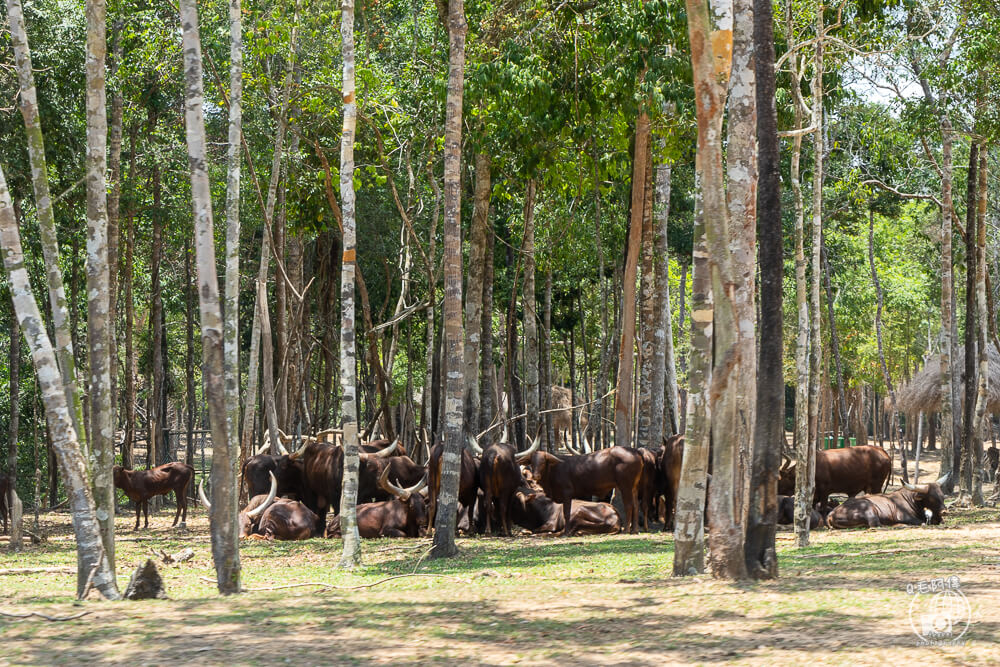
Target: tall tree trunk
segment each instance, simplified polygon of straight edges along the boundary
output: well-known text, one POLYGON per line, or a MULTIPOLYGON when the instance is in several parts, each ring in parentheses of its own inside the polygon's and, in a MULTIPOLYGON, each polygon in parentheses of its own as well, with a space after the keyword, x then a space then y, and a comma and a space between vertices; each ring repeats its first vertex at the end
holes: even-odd
MULTIPOLYGON (((711 405, 709 394, 712 381, 712 362, 713 310, 708 255, 705 243, 703 206, 700 187, 696 187, 692 267, 691 369, 686 407, 688 413, 684 449, 676 502, 674 533, 675 544, 673 571, 674 576, 687 576, 704 573, 704 516, 708 467, 711 444, 711 405)), ((696 167, 696 180, 700 174, 700 169, 696 167)))
POLYGON ((0 168, 0 246, 10 286, 14 308, 21 330, 32 354, 54 450, 68 494, 77 550, 77 595, 82 598, 88 580, 107 599, 116 600, 120 598, 108 556, 104 550, 95 504, 90 485, 86 461, 77 438, 56 356, 33 294, 23 254, 20 235, 4 173, 0 168))
MULTIPOLYGON (((186 437, 185 462, 193 467, 195 450, 193 436, 196 409, 195 388, 195 381, 194 310, 195 290, 192 284, 192 260, 193 250, 190 241, 186 241, 184 262, 185 274, 185 383, 186 415, 186 437)), ((226 434, 232 436, 229 430, 226 434)))
MULTIPOLYGON (((444 338, 446 342, 449 371, 445 385, 446 397, 445 432, 438 511, 436 515, 432 558, 453 557, 458 551, 455 542, 459 480, 463 431, 463 401, 464 387, 462 375, 463 350, 462 307, 461 188, 461 146, 465 60, 465 41, 467 29, 463 0, 448 0, 449 72, 445 126, 444 163, 444 270, 445 292, 444 309, 445 325, 444 338)), ((526 305, 525 318, 529 317, 526 305)))
POLYGON ((109 326, 110 348, 110 406, 112 437, 113 442, 119 421, 119 416, 117 410, 120 400, 118 380, 118 333, 116 328, 118 308, 118 271, 120 256, 120 199, 122 184, 121 155, 122 151, 124 102, 120 82, 116 81, 122 57, 121 34, 124 23, 118 19, 113 26, 111 67, 110 74, 116 85, 112 93, 111 120, 108 165, 111 181, 107 201, 108 223, 109 311, 111 320, 109 326))
POLYGON ((822 252, 823 277, 826 295, 830 333, 830 343, 835 362, 838 397, 838 416, 846 434, 848 425, 847 405, 845 396, 844 381, 840 351, 839 336, 834 313, 834 297, 831 284, 828 256, 825 246, 825 236, 821 252, 822 252))
MULTIPOLYGON (((681 278, 679 288, 679 307, 678 330, 683 332, 686 324, 686 302, 688 287, 688 280, 689 266, 687 258, 682 258, 681 267, 681 278)), ((685 433, 687 429, 687 424, 686 393, 685 397, 681 398, 679 406, 680 422, 680 433, 685 433)), ((688 377, 688 356, 682 353, 678 362, 680 375, 684 377, 688 377)))
POLYGON ((962 433, 958 482, 960 497, 965 504, 970 500, 972 480, 971 455, 974 448, 973 444, 977 436, 975 425, 977 382, 977 340, 978 336, 976 291, 977 267, 977 237, 976 230, 978 191, 979 145, 974 141, 970 146, 969 165, 967 184, 966 248, 966 292, 965 297, 964 368, 962 433))
POLYGON ((481 327, 481 393, 480 406, 481 410, 479 422, 481 429, 487 427, 493 418, 497 409, 496 403, 497 399, 496 373, 493 350, 493 294, 494 272, 494 236, 493 227, 488 223, 486 233, 486 241, 484 261, 483 292, 481 327))
POLYGON ((151 312, 150 319, 152 347, 151 351, 152 365, 152 409, 150 415, 150 441, 151 447, 147 462, 149 468, 168 462, 170 458, 166 440, 167 402, 166 379, 166 330, 162 294, 161 270, 163 259, 163 239, 165 215, 162 206, 161 186, 162 178, 160 166, 156 164, 152 175, 153 203, 152 220, 151 292, 151 312))
POLYGON ((237 495, 234 459, 236 452, 231 450, 227 426, 227 408, 225 382, 223 321, 219 298, 215 256, 212 203, 207 160, 205 130, 202 105, 203 97, 202 57, 196 4, 194 0, 180 0, 179 14, 182 27, 186 91, 185 108, 185 125, 190 169, 202 336, 203 378, 211 428, 213 451, 211 474, 212 505, 210 515, 213 559, 215 563, 219 593, 231 594, 240 592, 240 566, 237 517, 237 495))
POLYGON ((796 531, 800 547, 807 544, 812 501, 812 489, 814 485, 816 452, 819 442, 819 414, 822 349, 820 305, 820 287, 821 277, 820 256, 822 244, 822 215, 824 168, 823 90, 823 55, 824 41, 823 7, 816 9, 816 42, 814 48, 812 90, 813 151, 814 155, 812 192, 813 198, 811 232, 810 320, 811 340, 809 350, 809 436, 807 447, 810 494, 808 504, 800 503, 796 505, 795 521, 796 531))
POLYGON ((615 403, 615 445, 631 447, 634 357, 636 320, 635 299, 637 268, 643 231, 643 223, 649 189, 647 182, 648 166, 651 160, 650 131, 650 120, 647 112, 643 109, 638 116, 635 127, 629 228, 623 281, 622 302, 622 328, 620 341, 615 403))
POLYGON ((425 367, 426 371, 421 408, 421 427, 428 432, 431 441, 436 442, 437 432, 436 405, 437 385, 435 381, 435 351, 436 347, 435 332, 437 308, 437 280, 434 273, 436 249, 436 238, 442 203, 442 194, 432 167, 428 164, 428 178, 434 194, 434 205, 428 239, 428 251, 429 271, 427 277, 428 300, 429 304, 426 316, 426 334, 425 367))
POLYGON ((604 445, 605 395, 608 390, 608 383, 610 360, 610 344, 608 293, 604 253, 601 232, 601 209, 599 167, 599 158, 596 137, 594 142, 594 153, 592 157, 595 219, 595 245, 597 249, 601 303, 601 331, 599 371, 595 393, 597 395, 588 420, 588 428, 591 432, 596 449, 604 445))
POLYGON ((7 0, 7 10, 19 87, 19 101, 28 141, 28 152, 44 261, 55 342, 55 354, 69 411, 81 451, 86 459, 88 452, 81 395, 76 374, 72 330, 70 326, 70 314, 59 261, 59 251, 52 199, 49 190, 48 171, 36 89, 21 0, 7 0))
MULTIPOLYGON (((125 345, 125 434, 122 455, 122 466, 127 469, 133 469, 133 455, 136 436, 136 385, 135 378, 137 373, 134 342, 134 320, 135 316, 134 293, 135 204, 130 202, 127 224, 125 253, 121 269, 124 273, 125 345)), ((130 159, 129 178, 131 186, 136 184, 136 138, 138 126, 134 124, 130 129, 130 159)))
POLYGON ((360 564, 361 550, 356 511, 359 471, 359 449, 357 404, 355 400, 357 387, 355 315, 354 297, 356 265, 356 211, 353 179, 354 169, 354 150, 357 110, 355 89, 354 0, 343 0, 341 12, 341 44, 343 63, 343 119, 340 166, 340 192, 343 217, 343 249, 341 291, 341 340, 340 369, 342 398, 341 409, 344 449, 343 487, 340 508, 341 529, 344 541, 340 567, 352 568, 360 564))
MULTIPOLYGON (((868 254, 868 258, 872 279, 876 292, 877 305, 875 318, 877 345, 880 366, 886 389, 889 395, 891 408, 890 423, 892 432, 896 433, 897 408, 895 388, 888 370, 885 358, 882 330, 883 293, 874 259, 874 211, 869 207, 868 254)), ((900 442, 900 453, 904 451, 900 442)), ((904 459, 903 468, 906 468, 904 459)))
POLYGON ((104 0, 86 0, 87 31, 86 62, 87 155, 86 164, 88 233, 87 256, 88 329, 90 419, 89 428, 92 458, 91 465, 96 512, 106 555, 113 578, 115 559, 114 533, 115 493, 111 470, 115 463, 110 366, 112 335, 109 313, 110 275, 108 259, 108 223, 106 171, 107 139, 107 119, 105 77, 106 39, 106 5, 104 0))
POLYGON ((522 308, 523 315, 524 357, 523 372, 525 391, 526 430, 528 439, 534 438, 539 430, 542 389, 539 378, 539 349, 538 320, 535 295, 535 263, 534 222, 537 182, 530 178, 527 183, 524 204, 524 229, 523 252, 524 270, 522 308))
POLYGON ((541 406, 544 414, 544 421, 545 435, 547 446, 550 450, 555 446, 552 419, 552 413, 547 411, 552 408, 553 389, 554 381, 552 375, 551 350, 552 281, 551 264, 546 271, 546 277, 542 321, 543 333, 541 341, 542 345, 540 373, 541 377, 541 406))
POLYGON ((778 577, 778 562, 776 554, 777 486, 784 431, 783 324, 783 238, 781 200, 781 160, 777 126, 775 64, 772 4, 770 0, 753 0, 753 38, 755 53, 759 186, 757 192, 757 229, 760 272, 760 314, 759 331, 768 333, 761 336, 757 368, 756 417, 750 482, 749 509, 746 525, 745 555, 748 575, 756 579, 769 579, 778 577))
POLYGON ((956 445, 955 441, 954 390, 952 375, 952 355, 954 343, 952 325, 954 314, 953 301, 952 230, 953 196, 952 191, 952 148, 953 134, 951 122, 945 113, 941 113, 942 150, 941 167, 942 174, 941 217, 941 344, 940 361, 941 395, 940 422, 941 444, 941 475, 946 477, 942 489, 946 494, 952 492, 957 481, 958 473, 953 464, 956 445))
MULTIPOLYGON (((638 379, 635 447, 655 447, 661 444, 663 427, 662 416, 662 383, 663 360, 657 359, 656 348, 657 317, 654 266, 654 242, 653 217, 643 215, 640 256, 641 266, 639 297, 640 304, 639 323, 640 356, 638 379), (660 393, 659 403, 654 399, 654 390, 660 393), (659 376, 659 381, 654 382, 654 376, 659 376)), ((646 169, 653 168, 651 159, 646 169)))
MULTIPOLYGON (((672 166, 668 160, 656 166, 655 172, 654 225, 655 319, 652 347, 652 365, 650 410, 660 418, 652 420, 649 441, 653 447, 659 446, 665 433, 676 434, 680 428, 678 391, 673 342, 672 311, 669 290, 669 253, 668 236, 672 166)), ((676 112, 671 104, 666 113, 671 116, 676 112)))
MULTIPOLYGON (((976 231, 976 298, 978 314, 978 328, 977 333, 979 374, 977 398, 976 403, 974 436, 968 444, 968 450, 962 461, 968 472, 963 471, 963 478, 969 476, 968 485, 972 505, 980 507, 983 503, 982 474, 983 466, 983 442, 987 420, 987 407, 989 388, 989 361, 987 331, 989 327, 989 315, 987 307, 986 284, 986 218, 988 202, 988 146, 984 143, 979 149, 977 218, 976 231)), ((973 232, 972 227, 967 227, 967 234, 971 237, 973 232)))
MULTIPOLYGON (((9 395, 10 417, 8 429, 8 448, 7 452, 8 468, 7 481, 9 485, 7 503, 10 513, 10 537, 8 548, 9 552, 19 552, 22 548, 21 503, 16 492, 18 467, 18 446, 20 403, 20 386, 21 336, 17 326, 17 316, 11 301, 11 314, 8 332, 10 337, 9 362, 9 395)), ((37 491, 35 497, 36 509, 40 501, 37 491)))
POLYGON ((480 431, 480 357, 482 326, 477 326, 483 319, 484 280, 486 272, 485 262, 487 237, 491 232, 488 221, 491 187, 491 167, 489 155, 477 153, 475 157, 475 176, 474 207, 469 242, 469 273, 465 307, 466 337, 464 352, 465 357, 463 374, 466 384, 464 404, 466 429, 474 435, 480 431))

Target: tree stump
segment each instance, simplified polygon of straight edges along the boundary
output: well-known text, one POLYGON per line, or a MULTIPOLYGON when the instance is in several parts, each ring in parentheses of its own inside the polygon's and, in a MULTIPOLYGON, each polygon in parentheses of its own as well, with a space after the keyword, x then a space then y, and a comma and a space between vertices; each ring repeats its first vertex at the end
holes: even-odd
POLYGON ((162 579, 153 560, 147 559, 145 563, 138 568, 131 578, 124 595, 126 599, 132 600, 155 599, 167 599, 162 579))

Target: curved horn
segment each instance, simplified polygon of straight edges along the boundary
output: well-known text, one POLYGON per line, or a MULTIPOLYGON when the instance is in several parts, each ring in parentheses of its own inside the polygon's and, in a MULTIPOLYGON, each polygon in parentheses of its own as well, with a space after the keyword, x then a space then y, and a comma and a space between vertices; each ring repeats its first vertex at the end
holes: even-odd
POLYGON ((936 482, 938 485, 943 486, 947 484, 951 476, 951 471, 941 476, 936 482))
POLYGON ((278 449, 279 453, 286 456, 290 454, 285 446, 283 438, 279 437, 278 442, 278 449))
POLYGON ((277 488, 277 481, 272 471, 269 473, 271 480, 271 487, 268 495, 265 501, 261 505, 254 509, 246 512, 246 515, 251 518, 255 518, 259 516, 273 503, 276 496, 277 488))
POLYGON ((393 441, 389 446, 376 452, 370 454, 369 456, 380 458, 388 458, 397 447, 399 442, 398 438, 397 440, 393 441))
POLYGON ((467 438, 467 445, 474 455, 478 456, 482 456, 484 450, 479 446, 477 441, 475 437, 468 433, 467 438))
POLYGON ((199 481, 198 491, 200 500, 203 506, 207 509, 211 510, 211 503, 208 499, 203 489, 204 479, 199 481))
POLYGON ((918 493, 925 494, 929 493, 929 484, 924 484, 916 485, 905 483, 902 485, 907 489, 918 493))
POLYGON ((534 440, 529 448, 523 452, 519 452, 515 455, 515 459, 518 460, 529 457, 539 448, 541 435, 539 433, 534 440))
POLYGON ((501 444, 509 444, 509 431, 507 423, 505 421, 500 441, 501 444))
POLYGON ((389 466, 386 466, 379 477, 378 482, 380 487, 387 492, 401 500, 406 500, 409 494, 403 489, 389 482, 388 478, 389 472, 389 466))
POLYGON ((581 435, 583 436, 582 441, 583 453, 591 453, 594 451, 592 445, 590 444, 585 432, 581 435))

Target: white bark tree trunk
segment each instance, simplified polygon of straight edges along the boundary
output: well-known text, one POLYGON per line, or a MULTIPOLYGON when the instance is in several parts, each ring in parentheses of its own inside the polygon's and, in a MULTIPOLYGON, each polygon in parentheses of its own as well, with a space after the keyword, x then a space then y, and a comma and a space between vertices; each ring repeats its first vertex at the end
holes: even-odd
POLYGON ((475 157, 475 177, 474 208, 469 240, 469 273, 465 309, 465 321, 470 324, 466 329, 464 375, 466 386, 464 404, 466 428, 474 436, 479 432, 480 394, 480 358, 482 327, 474 324, 482 321, 483 297, 483 284, 486 271, 485 263, 487 236, 490 232, 488 221, 491 187, 491 164, 489 156, 478 152, 475 157))
POLYGON ((203 377, 211 427, 213 450, 211 477, 212 506, 210 513, 213 558, 215 563, 218 589, 223 595, 240 592, 240 564, 238 538, 235 468, 227 428, 227 409, 224 364, 224 335, 215 258, 212 201, 208 170, 203 109, 203 88, 202 57, 196 0, 180 0, 179 12, 182 31, 186 90, 185 103, 185 123, 192 193, 202 339, 203 377))
POLYGON ((77 438, 56 356, 34 297, 24 259, 20 236, 5 176, 0 168, 0 248, 10 284, 12 299, 22 333, 31 351, 52 443, 69 499, 77 551, 77 596, 84 595, 87 579, 106 599, 115 600, 120 598, 108 557, 104 550, 85 458, 77 438))
POLYGON ((522 302, 524 346, 524 387, 527 439, 533 439, 540 428, 540 421, 541 400, 543 389, 540 385, 539 374, 539 342, 536 300, 534 222, 537 186, 535 179, 529 179, 526 188, 524 208, 524 238, 523 247, 524 273, 522 302))

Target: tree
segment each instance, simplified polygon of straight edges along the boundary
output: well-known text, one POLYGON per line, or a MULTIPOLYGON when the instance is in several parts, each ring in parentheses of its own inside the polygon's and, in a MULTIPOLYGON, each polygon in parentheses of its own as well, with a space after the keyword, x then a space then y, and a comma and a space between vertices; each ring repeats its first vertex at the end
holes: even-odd
POLYGON ((225 384, 223 319, 220 305, 215 256, 212 203, 208 170, 203 109, 202 57, 196 0, 180 0, 179 11, 182 30, 186 90, 185 107, 185 123, 190 172, 199 286, 199 306, 201 322, 203 376, 214 450, 211 473, 212 483, 212 506, 210 512, 213 558, 216 568, 217 584, 220 594, 240 593, 240 566, 236 499, 235 452, 231 451, 227 425, 227 404, 225 384))
POLYGON ((77 594, 82 598, 87 592, 87 580, 107 599, 116 600, 120 598, 108 556, 104 550, 86 463, 75 430, 56 356, 34 297, 23 255, 21 240, 5 175, 0 167, 0 243, 15 310, 21 330, 31 352, 45 409, 51 440, 68 494, 77 549, 77 594))
MULTIPOLYGON (((449 69, 445 131, 444 168, 444 276, 445 283, 444 330, 449 372, 445 384, 445 431, 440 488, 431 556, 436 558, 451 557, 457 554, 455 542, 461 451, 463 444, 463 393, 462 364, 464 355, 462 325, 461 181, 461 145, 465 67, 465 41, 467 26, 463 0, 448 0, 449 69)), ((533 316, 525 305, 525 320, 533 316)))

